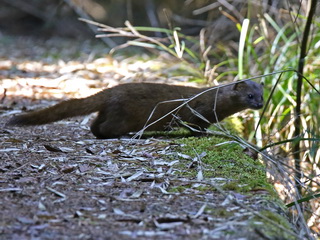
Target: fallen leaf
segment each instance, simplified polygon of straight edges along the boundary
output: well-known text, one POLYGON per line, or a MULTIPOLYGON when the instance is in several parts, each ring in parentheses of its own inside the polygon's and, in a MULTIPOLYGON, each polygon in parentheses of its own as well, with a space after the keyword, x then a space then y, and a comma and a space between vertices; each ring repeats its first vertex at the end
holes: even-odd
POLYGON ((45 144, 44 146, 48 151, 55 152, 63 152, 60 148, 56 147, 55 147, 48 145, 45 144))

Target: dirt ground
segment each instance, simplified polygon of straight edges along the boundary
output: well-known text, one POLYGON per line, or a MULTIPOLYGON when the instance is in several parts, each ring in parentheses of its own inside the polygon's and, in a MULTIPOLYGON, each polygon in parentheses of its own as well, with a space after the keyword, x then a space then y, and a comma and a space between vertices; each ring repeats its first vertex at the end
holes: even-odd
MULTIPOLYGON (((161 74, 154 74, 149 65, 139 61, 131 62, 130 58, 122 61, 97 56, 105 50, 92 50, 91 45, 85 42, 76 46, 73 42, 49 41, 42 41, 26 38, 9 38, 1 41, 0 62, 1 102, 0 135, 0 239, 241 239, 271 239, 259 228, 264 223, 259 220, 254 220, 255 212, 270 208, 271 203, 265 200, 266 191, 248 196, 230 192, 222 194, 217 191, 199 190, 207 185, 198 181, 196 176, 187 178, 181 173, 191 160, 180 152, 182 147, 177 145, 171 140, 162 138, 97 140, 90 132, 89 125, 92 116, 67 120, 42 126, 21 128, 5 126, 6 121, 13 115, 23 111, 48 106, 63 98, 85 96, 93 93, 106 86, 111 86, 118 83, 146 79, 152 74, 155 80, 160 81, 164 78, 161 74), (251 209, 242 208, 237 201, 251 209), (171 191, 180 187, 184 191, 171 191)), ((154 59, 153 64, 161 65, 161 60, 154 59)))

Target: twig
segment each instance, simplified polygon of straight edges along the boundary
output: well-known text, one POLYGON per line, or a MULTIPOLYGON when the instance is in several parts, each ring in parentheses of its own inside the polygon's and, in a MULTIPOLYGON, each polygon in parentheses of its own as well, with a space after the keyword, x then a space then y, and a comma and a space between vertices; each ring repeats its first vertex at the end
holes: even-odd
MULTIPOLYGON (((132 137, 136 138, 142 135, 146 129, 165 118, 169 116, 188 104, 190 102, 203 94, 210 91, 224 87, 235 84, 235 82, 225 84, 214 87, 209 88, 189 98, 183 99, 179 99, 167 101, 164 101, 157 104, 154 108, 146 122, 143 128, 132 137), (161 117, 150 123, 149 122, 149 121, 152 117, 155 111, 158 107, 160 104, 164 104, 169 102, 173 102, 174 101, 178 101, 182 102, 181 104, 172 110, 161 117)), ((246 81, 260 78, 276 74, 293 71, 294 70, 289 69, 287 70, 283 70, 270 73, 249 78, 237 81, 237 83, 244 82, 246 81)))
POLYGON ((204 7, 197 9, 193 11, 193 15, 199 15, 206 12, 214 9, 219 7, 221 4, 219 2, 215 2, 213 3, 208 5, 204 7))
POLYGON ((7 90, 6 87, 3 91, 3 95, 0 100, 0 104, 1 102, 2 104, 7 96, 6 92, 7 94, 7 90))
MULTIPOLYGON (((303 76, 302 78, 304 68, 305 58, 307 55, 308 39, 311 26, 313 17, 315 13, 317 2, 317 0, 312 0, 311 3, 305 27, 301 44, 299 61, 298 68, 297 73, 298 71, 298 76, 296 88, 297 95, 296 100, 296 105, 295 112, 296 118, 294 123, 295 129, 294 135, 296 137, 300 136, 301 132, 301 100, 302 90, 303 76)), ((300 181, 301 177, 300 154, 300 142, 297 142, 293 148, 293 153, 295 164, 296 171, 295 182, 299 194, 301 194, 301 189, 300 181)))

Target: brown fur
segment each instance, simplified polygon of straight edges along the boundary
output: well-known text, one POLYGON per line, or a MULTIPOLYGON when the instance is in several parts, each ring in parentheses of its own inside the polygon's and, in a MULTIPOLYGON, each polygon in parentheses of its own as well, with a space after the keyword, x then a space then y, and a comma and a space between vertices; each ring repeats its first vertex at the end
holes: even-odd
MULTIPOLYGON (((87 115, 93 112, 98 112, 98 116, 93 122, 91 126, 91 130, 94 135, 99 138, 112 138, 121 136, 130 132, 136 132, 142 129, 155 106, 160 102, 164 101, 191 97, 210 88, 199 88, 161 84, 145 83, 129 83, 106 89, 94 95, 84 98, 67 100, 50 107, 40 110, 16 116, 9 120, 8 125, 37 125, 44 124, 75 116, 87 115)), ((210 124, 221 120, 235 113, 248 108, 255 109, 260 109, 263 105, 263 92, 262 85, 251 81, 246 81, 227 86, 222 86, 218 89, 211 90, 199 96, 175 112, 174 115, 183 121, 193 126, 197 126, 201 129, 207 128, 210 124), (190 108, 196 111, 211 122, 209 123, 195 115, 190 108)), ((166 114, 181 104, 182 102, 160 103, 149 122, 149 123, 157 119, 166 114)), ((170 115, 160 121, 150 126, 147 130, 152 131, 157 131, 168 130, 168 126, 174 117, 170 115)))

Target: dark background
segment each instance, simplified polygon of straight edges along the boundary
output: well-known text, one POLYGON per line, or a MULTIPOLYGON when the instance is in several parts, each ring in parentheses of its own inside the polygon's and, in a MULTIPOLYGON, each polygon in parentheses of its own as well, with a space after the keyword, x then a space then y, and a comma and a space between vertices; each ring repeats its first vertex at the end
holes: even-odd
MULTIPOLYGON (((251 12, 248 14, 248 1, 231 1, 229 6, 216 1, 202 0, 89 0, 30 0, 26 1, 22 0, 0 0, 0 32, 11 35, 36 35, 39 37, 48 38, 55 36, 74 38, 87 38, 93 35, 92 31, 87 27, 85 23, 79 21, 78 17, 89 18, 100 23, 103 23, 113 27, 119 27, 124 26, 124 21, 129 20, 133 26, 147 26, 169 28, 180 27, 182 32, 188 35, 198 35, 201 29, 206 29, 206 34, 212 43, 218 39, 223 40, 238 39, 239 33, 236 28, 236 22, 242 22, 244 16, 251 15, 251 21, 255 21, 255 17, 263 13, 267 12, 277 18, 277 14, 274 14, 274 10, 284 6, 287 1, 265 1, 258 7, 251 7, 251 12), (207 10, 203 8, 210 6, 207 10), (235 11, 231 11, 233 7, 235 11)), ((283 20, 277 19, 278 24, 283 20)))

